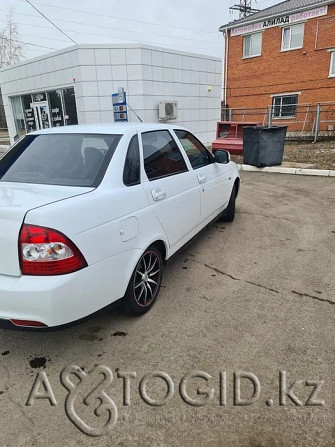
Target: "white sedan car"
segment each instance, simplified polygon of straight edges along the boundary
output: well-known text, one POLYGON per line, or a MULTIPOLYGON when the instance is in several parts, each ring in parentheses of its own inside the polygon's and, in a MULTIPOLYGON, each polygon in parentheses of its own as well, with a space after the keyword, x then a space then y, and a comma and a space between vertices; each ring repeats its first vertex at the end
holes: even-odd
POLYGON ((122 298, 124 308, 128 313, 142 314, 152 306, 159 292, 164 262, 211 221, 220 216, 227 221, 232 221, 235 213, 235 201, 240 185, 238 170, 226 151, 209 152, 193 134, 179 126, 155 124, 84 125, 60 127, 30 133, 11 147, 0 160, 0 324, 4 327, 42 328, 61 326, 81 319, 122 298))

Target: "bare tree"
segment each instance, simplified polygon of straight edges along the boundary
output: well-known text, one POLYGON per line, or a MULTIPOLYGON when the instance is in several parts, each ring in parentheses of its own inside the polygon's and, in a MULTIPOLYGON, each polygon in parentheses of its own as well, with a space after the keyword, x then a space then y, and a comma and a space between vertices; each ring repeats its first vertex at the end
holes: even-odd
POLYGON ((21 43, 19 39, 19 34, 16 23, 13 17, 13 10, 11 9, 8 14, 7 19, 7 23, 4 29, 0 33, 0 68, 6 66, 11 65, 21 60, 24 54, 24 44, 21 43))

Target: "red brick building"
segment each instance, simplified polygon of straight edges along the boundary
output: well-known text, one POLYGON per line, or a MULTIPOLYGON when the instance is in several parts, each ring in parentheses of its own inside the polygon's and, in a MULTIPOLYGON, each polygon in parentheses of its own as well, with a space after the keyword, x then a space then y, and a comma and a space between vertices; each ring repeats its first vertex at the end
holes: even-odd
MULTIPOLYGON (((294 123, 310 119, 307 115, 319 103, 334 102, 335 111, 335 0, 288 0, 239 20, 224 25, 219 29, 224 35, 226 48, 224 78, 224 106, 231 108, 254 108, 265 109, 271 105, 272 120, 281 120, 294 123), (299 111, 305 110, 297 121, 299 111)), ((265 114, 259 113, 258 121, 265 114)))

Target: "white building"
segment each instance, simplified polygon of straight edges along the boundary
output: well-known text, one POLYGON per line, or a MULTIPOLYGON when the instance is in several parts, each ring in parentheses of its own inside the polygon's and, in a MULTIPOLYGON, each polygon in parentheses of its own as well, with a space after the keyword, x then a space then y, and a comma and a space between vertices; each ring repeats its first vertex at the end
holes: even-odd
POLYGON ((127 94, 128 120, 133 122, 139 120, 131 109, 145 122, 159 122, 159 101, 169 101, 178 103, 177 116, 173 122, 183 125, 196 134, 203 143, 210 144, 215 138, 216 122, 220 120, 221 108, 222 61, 218 58, 182 52, 139 44, 141 45, 77 45, 32 59, 0 70, 0 81, 9 133, 12 143, 16 135, 21 135, 37 128, 72 124, 97 123, 109 123, 114 121, 114 113, 111 95, 122 87, 127 94))

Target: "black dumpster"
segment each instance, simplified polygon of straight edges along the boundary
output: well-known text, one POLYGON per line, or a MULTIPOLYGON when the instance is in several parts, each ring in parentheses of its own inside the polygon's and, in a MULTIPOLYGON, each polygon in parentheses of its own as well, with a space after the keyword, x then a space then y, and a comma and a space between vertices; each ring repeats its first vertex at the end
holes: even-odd
POLYGON ((273 166, 282 164, 282 162, 287 126, 266 127, 264 126, 247 126, 243 128, 243 163, 259 167, 273 166))

